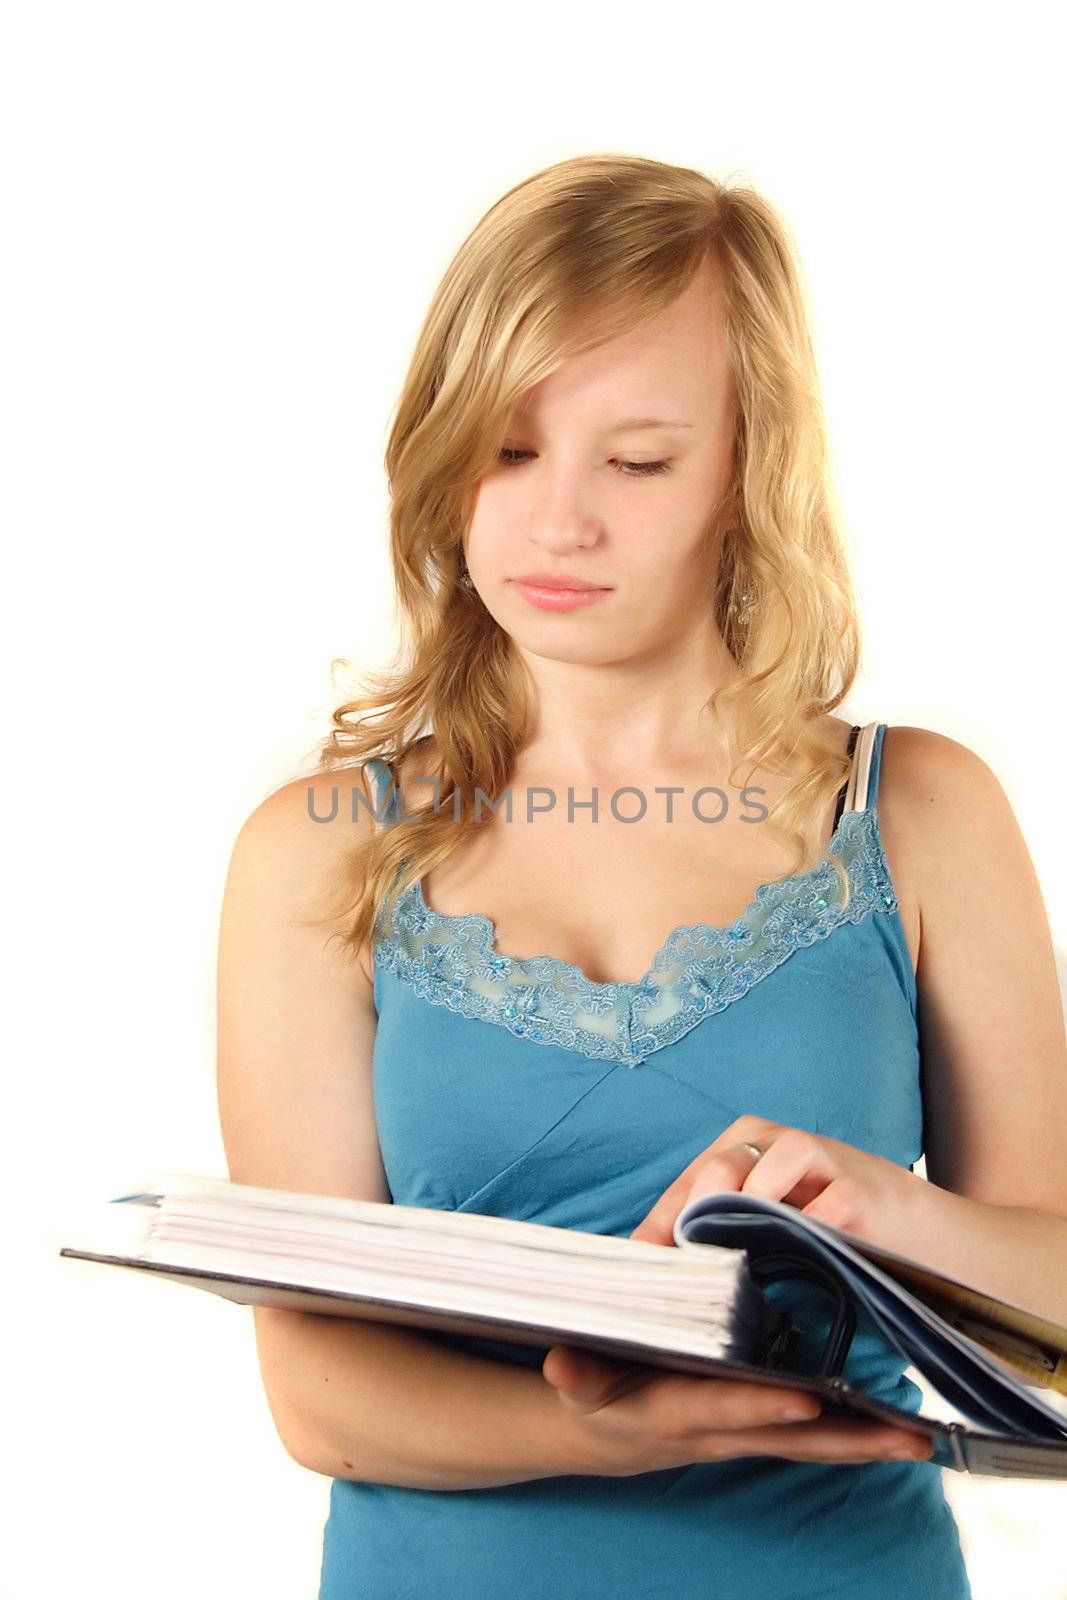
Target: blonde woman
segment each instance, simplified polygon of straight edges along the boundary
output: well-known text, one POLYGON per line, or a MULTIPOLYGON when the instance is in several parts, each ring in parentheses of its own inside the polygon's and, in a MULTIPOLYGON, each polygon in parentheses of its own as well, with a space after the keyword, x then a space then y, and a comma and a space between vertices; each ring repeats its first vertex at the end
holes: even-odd
MULTIPOLYGON (((724 1187, 765 1195, 1063 1319, 1067 1225, 1067 1057, 1048 924, 1026 847, 998 781, 976 754, 935 732, 836 715, 858 672, 858 634, 798 269, 785 225, 752 187, 639 158, 594 155, 555 165, 513 188, 482 218, 445 272, 421 331, 388 442, 392 558, 405 643, 394 667, 337 710, 315 772, 271 793, 240 830, 227 880, 219 965, 219 1099, 230 1175, 237 1182, 509 1217, 670 1243, 670 1222, 693 1194, 724 1187)), ((958 1533, 926 1440, 899 1428, 825 1413, 795 1391, 609 1363, 565 1345, 545 1350, 257 1307, 259 1365, 278 1433, 295 1461, 332 1479, 319 1600, 406 1596, 722 1600, 970 1594, 958 1533)), ((861 1326, 843 1375, 900 1405, 919 1407, 904 1362, 861 1326)), ((776 1283, 769 1295, 803 1313, 817 1353, 819 1291, 776 1283)))

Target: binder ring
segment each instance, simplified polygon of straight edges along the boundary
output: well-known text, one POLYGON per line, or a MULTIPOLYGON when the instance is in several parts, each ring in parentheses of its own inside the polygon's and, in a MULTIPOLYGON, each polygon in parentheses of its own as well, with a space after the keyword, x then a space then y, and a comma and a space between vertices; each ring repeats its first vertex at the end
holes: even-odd
POLYGON ((750 1272, 758 1285, 782 1280, 795 1279, 812 1282, 825 1289, 835 1300, 835 1314, 825 1346, 816 1368, 815 1376, 839 1376, 852 1345, 857 1323, 856 1309, 839 1280, 816 1261, 799 1261, 795 1256, 767 1255, 750 1261, 750 1272))

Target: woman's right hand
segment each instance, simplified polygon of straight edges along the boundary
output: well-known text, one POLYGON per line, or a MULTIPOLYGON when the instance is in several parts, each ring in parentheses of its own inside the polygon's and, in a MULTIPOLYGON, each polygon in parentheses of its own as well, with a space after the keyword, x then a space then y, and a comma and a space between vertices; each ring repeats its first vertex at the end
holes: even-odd
POLYGON ((854 1464, 891 1459, 893 1450, 905 1450, 908 1459, 930 1459, 932 1441, 891 1424, 838 1415, 823 1416, 818 1396, 795 1389, 729 1378, 690 1376, 644 1365, 611 1360, 571 1345, 556 1345, 546 1354, 541 1371, 591 1446, 596 1473, 620 1476, 742 1456, 765 1455, 825 1463, 854 1464), (799 1420, 788 1419, 790 1409, 800 1412, 799 1420))

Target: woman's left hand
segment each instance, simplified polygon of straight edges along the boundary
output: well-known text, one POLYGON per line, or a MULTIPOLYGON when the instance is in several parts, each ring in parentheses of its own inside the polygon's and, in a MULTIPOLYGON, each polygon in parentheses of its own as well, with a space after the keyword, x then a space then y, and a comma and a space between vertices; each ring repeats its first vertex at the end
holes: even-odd
POLYGON ((699 1196, 722 1191, 744 1192, 792 1205, 811 1217, 887 1249, 905 1253, 915 1224, 917 1191, 926 1185, 920 1177, 888 1160, 832 1138, 746 1114, 735 1121, 682 1171, 629 1237, 672 1246, 674 1221, 684 1207, 699 1196), (753 1144, 763 1153, 758 1156, 746 1145, 753 1144))

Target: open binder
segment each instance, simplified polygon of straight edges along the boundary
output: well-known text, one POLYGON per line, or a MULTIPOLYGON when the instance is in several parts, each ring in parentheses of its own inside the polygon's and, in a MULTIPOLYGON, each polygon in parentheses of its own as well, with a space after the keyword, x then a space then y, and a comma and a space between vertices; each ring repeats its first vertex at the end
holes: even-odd
MULTIPOLYGON (((989 1297, 888 1251, 882 1251, 779 1202, 736 1192, 700 1197, 681 1212, 675 1223, 675 1242, 718 1244, 746 1251, 751 1276, 761 1287, 786 1278, 820 1284, 833 1306, 833 1319, 817 1370, 804 1384, 828 1405, 919 1428, 934 1439, 933 1461, 942 1467, 984 1474, 1067 1478, 1067 1417, 1040 1401, 1009 1367, 1035 1385, 1067 1394, 1067 1329, 1012 1304, 989 1297), (976 1427, 921 1416, 863 1394, 840 1377, 862 1312, 866 1314, 883 1339, 934 1385, 950 1405, 973 1420, 976 1427)), ((798 1329, 789 1317, 770 1320, 755 1368, 788 1369, 798 1329)), ((739 1362, 738 1372, 756 1370, 739 1362)))
POLYGON ((678 1214, 673 1247, 517 1220, 251 1187, 211 1178, 172 1174, 108 1202, 59 1254, 152 1272, 235 1301, 389 1322, 513 1346, 579 1345, 610 1357, 697 1375, 733 1375, 814 1392, 826 1410, 877 1419, 920 1432, 933 1440, 933 1463, 954 1471, 1039 1478, 1067 1478, 1067 1417, 1037 1397, 1036 1388, 1067 1394, 1067 1328, 838 1230, 785 1204, 733 1191, 701 1196, 678 1214), (876 1397, 842 1376, 860 1323, 922 1375, 969 1424, 929 1417, 876 1397), (772 1284, 793 1282, 814 1287, 830 1322, 824 1346, 814 1364, 797 1353, 811 1325, 765 1293, 772 1284))

